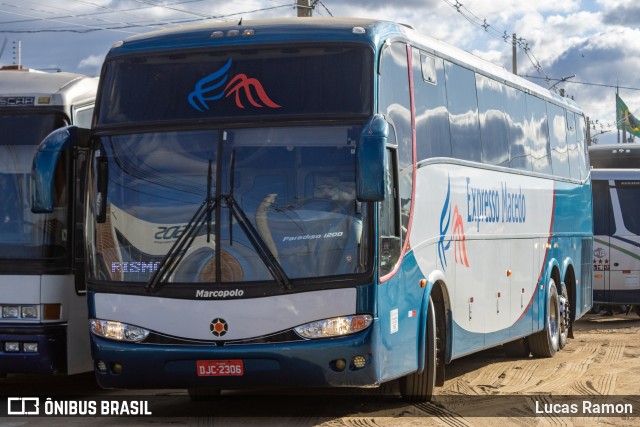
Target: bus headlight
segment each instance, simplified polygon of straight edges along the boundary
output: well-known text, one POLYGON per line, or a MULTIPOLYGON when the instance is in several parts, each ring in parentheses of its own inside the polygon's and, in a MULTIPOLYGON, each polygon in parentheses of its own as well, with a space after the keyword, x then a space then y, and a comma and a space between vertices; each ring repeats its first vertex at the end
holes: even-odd
POLYGON ((373 317, 370 315, 355 315, 351 316, 344 316, 315 321, 299 326, 294 329, 297 334, 304 338, 322 338, 342 336, 358 332, 364 330, 372 323, 373 317))
POLYGON ((98 319, 90 319, 91 332, 97 336, 118 341, 135 342, 140 342, 147 338, 149 331, 143 328, 115 321, 102 320, 98 319))
POLYGON ((38 317, 38 310, 37 306, 22 306, 21 309, 21 317, 24 318, 37 319, 38 317))
POLYGON ((2 317, 5 318, 17 318, 19 317, 20 307, 18 306, 3 306, 2 309, 2 317))

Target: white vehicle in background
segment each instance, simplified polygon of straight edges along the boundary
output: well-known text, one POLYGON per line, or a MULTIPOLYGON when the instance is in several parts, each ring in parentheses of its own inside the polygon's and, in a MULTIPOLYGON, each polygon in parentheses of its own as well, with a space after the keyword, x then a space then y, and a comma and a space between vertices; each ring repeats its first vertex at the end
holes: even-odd
POLYGON ((32 213, 31 205, 33 183, 30 174, 34 155, 40 143, 50 132, 68 125, 76 125, 78 132, 90 127, 98 79, 77 74, 33 72, 19 67, 3 67, 0 71, 0 362, 0 377, 10 373, 71 374, 92 370, 87 322, 86 290, 83 263, 82 234, 84 179, 86 152, 81 146, 63 153, 51 179, 52 192, 51 213, 32 213))
POLYGON ((640 315, 640 157, 640 145, 626 144, 590 147, 591 162, 593 166, 592 173, 594 220, 594 269, 593 274, 594 306, 606 306, 609 311, 620 306, 635 307, 635 311, 640 315))

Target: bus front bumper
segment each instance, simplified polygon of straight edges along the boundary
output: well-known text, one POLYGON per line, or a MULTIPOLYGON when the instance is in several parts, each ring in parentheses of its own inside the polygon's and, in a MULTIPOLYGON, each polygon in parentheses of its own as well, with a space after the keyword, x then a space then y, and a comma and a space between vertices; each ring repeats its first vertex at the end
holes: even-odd
POLYGON ((66 349, 67 345, 66 338, 66 325, 43 326, 39 325, 1 325, 0 330, 0 374, 18 373, 23 374, 51 374, 66 373, 67 369, 66 362, 66 349))
POLYGON ((371 344, 371 329, 348 337, 298 342, 252 345, 216 346, 148 345, 117 342, 103 339, 92 335, 92 352, 97 381, 102 388, 190 388, 207 387, 225 390, 236 390, 262 388, 301 387, 356 387, 377 386, 376 363, 371 344), (230 361, 236 367, 241 360, 242 370, 240 375, 234 370, 233 375, 214 376, 198 366, 214 360, 230 361))

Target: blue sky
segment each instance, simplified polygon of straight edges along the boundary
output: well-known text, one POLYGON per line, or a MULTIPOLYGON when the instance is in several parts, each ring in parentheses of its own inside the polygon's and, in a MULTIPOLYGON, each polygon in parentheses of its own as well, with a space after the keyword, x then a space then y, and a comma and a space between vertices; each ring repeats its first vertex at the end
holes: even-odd
MULTIPOLYGON (((615 143, 618 137, 615 128, 615 88, 609 86, 620 86, 619 94, 635 115, 640 115, 640 77, 635 66, 640 60, 640 4, 629 0, 538 0, 534 1, 496 0, 323 0, 315 5, 313 16, 348 16, 386 19, 410 24, 421 32, 445 41, 511 70, 511 34, 516 32, 520 47, 517 53, 519 74, 537 77, 531 80, 543 86, 551 86, 561 77, 576 76, 557 85, 574 98, 593 121, 598 120, 594 132, 600 143, 615 143), (508 37, 508 43, 502 38, 505 33, 508 37)), ((294 0, 100 0, 0 0, 0 43, 7 41, 0 60, 1 64, 17 63, 17 43, 21 45, 21 63, 25 66, 38 69, 58 69, 98 76, 103 58, 113 43, 132 35, 189 21, 201 21, 209 17, 218 17, 210 21, 295 16, 294 0)))

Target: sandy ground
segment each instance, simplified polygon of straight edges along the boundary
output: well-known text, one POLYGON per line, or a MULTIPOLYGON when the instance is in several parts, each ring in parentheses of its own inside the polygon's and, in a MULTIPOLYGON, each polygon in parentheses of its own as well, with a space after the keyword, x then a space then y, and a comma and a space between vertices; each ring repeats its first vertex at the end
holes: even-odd
MULTIPOLYGON (((447 379, 431 403, 407 404, 397 395, 397 386, 391 384, 371 395, 371 391, 330 390, 319 396, 301 391, 299 395, 274 392, 259 396, 247 396, 225 393, 218 402, 191 403, 183 390, 144 391, 151 395, 162 396, 162 404, 153 406, 154 415, 150 417, 128 418, 28 418, 24 417, 0 418, 0 426, 85 426, 89 422, 94 426, 120 425, 271 426, 375 427, 398 426, 478 426, 482 427, 523 426, 640 426, 640 316, 633 312, 627 315, 589 315, 574 324, 574 335, 565 348, 552 358, 508 358, 499 347, 457 360, 447 367, 447 379), (269 413, 269 408, 294 408, 283 413, 269 413), (609 408, 620 409, 621 413, 603 414, 609 408), (584 401, 589 407, 590 413, 584 413, 584 401)), ((105 396, 140 395, 135 391, 99 391, 89 374, 69 379, 26 376, 11 376, 0 380, 0 391, 12 390, 20 395, 38 390, 46 392, 73 390, 77 393, 105 396)))
POLYGON ((548 425, 575 426, 609 425, 614 426, 640 426, 640 316, 633 312, 619 315, 587 315, 574 325, 574 335, 565 348, 552 358, 507 358, 499 347, 454 361, 447 369, 447 379, 443 387, 439 388, 432 403, 415 405, 402 414, 402 419, 382 417, 364 423, 360 420, 345 418, 322 424, 326 426, 361 426, 366 425, 389 426, 437 425, 456 426, 544 426, 548 425), (603 413, 612 409, 619 412, 613 415, 603 413))

